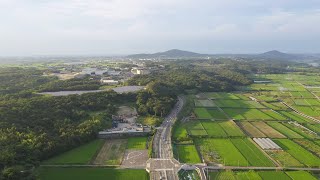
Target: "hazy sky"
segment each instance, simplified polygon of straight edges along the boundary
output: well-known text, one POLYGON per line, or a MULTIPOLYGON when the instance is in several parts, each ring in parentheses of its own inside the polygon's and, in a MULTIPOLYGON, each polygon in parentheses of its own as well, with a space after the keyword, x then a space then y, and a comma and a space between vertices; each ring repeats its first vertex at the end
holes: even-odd
POLYGON ((93 55, 124 54, 162 51, 175 48, 203 53, 243 53, 260 52, 275 49, 287 52, 315 52, 320 53, 320 0, 16 0, 0 0, 0 56, 13 55, 93 55))

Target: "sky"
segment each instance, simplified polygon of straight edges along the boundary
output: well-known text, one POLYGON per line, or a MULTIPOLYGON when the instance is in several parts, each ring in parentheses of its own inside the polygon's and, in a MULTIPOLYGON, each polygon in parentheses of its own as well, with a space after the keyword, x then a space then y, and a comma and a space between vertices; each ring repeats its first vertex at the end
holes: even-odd
POLYGON ((61 55, 120 55, 136 53, 149 53, 175 49, 187 50, 202 53, 259 53, 276 49, 284 52, 297 53, 320 53, 320 0, 176 0, 0 0, 0 56, 61 55))

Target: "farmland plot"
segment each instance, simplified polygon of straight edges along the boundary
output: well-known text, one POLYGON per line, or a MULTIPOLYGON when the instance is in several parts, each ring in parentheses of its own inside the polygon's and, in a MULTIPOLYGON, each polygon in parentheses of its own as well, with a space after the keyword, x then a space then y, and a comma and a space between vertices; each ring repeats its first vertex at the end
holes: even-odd
POLYGON ((215 107, 215 105, 212 100, 211 100, 205 99, 207 100, 195 100, 195 106, 198 107, 215 107))
POLYGON ((316 117, 320 116, 320 112, 319 109, 311 106, 294 106, 294 108, 303 113, 310 116, 316 117))
POLYGON ((278 139, 274 141, 285 150, 302 163, 308 166, 319 166, 320 162, 320 159, 314 155, 303 148, 299 145, 288 139, 278 139))
POLYGON ((280 114, 274 111, 270 110, 263 110, 263 112, 274 119, 279 120, 286 120, 286 118, 280 114))
POLYGON ((196 139, 196 144, 199 148, 203 158, 204 158, 206 162, 210 162, 221 163, 225 165, 236 166, 240 165, 241 166, 246 166, 249 164, 248 162, 239 151, 233 144, 229 139, 196 139))
POLYGON ((196 116, 200 119, 211 119, 212 117, 208 111, 206 110, 208 109, 202 108, 195 108, 194 113, 195 111, 196 116))
POLYGON ((308 123, 314 123, 314 121, 309 119, 302 116, 301 116, 293 111, 279 111, 279 113, 283 114, 285 116, 290 120, 291 120, 303 123, 307 122, 308 123))
POLYGON ((258 109, 237 109, 223 108, 223 111, 227 113, 231 118, 239 120, 247 119, 248 120, 274 120, 274 119, 258 109))
POLYGON ((282 171, 259 171, 258 174, 263 178, 261 179, 272 180, 290 180, 292 179, 288 176, 282 171))
POLYGON ((319 146, 313 142, 309 140, 305 139, 294 139, 294 141, 306 149, 315 154, 319 157, 320 157, 320 146, 319 146))
POLYGON ((255 166, 267 167, 268 166, 274 166, 270 159, 269 159, 264 155, 260 149, 259 149, 247 139, 231 139, 231 141, 238 149, 245 158, 249 161, 250 165, 255 166))
POLYGON ((268 154, 275 160, 283 166, 286 167, 302 167, 305 166, 301 163, 291 155, 287 152, 283 151, 267 151, 268 154))
POLYGON ((188 122, 187 125, 186 123, 187 129, 190 135, 197 136, 202 136, 206 135, 204 136, 208 135, 207 132, 202 125, 200 121, 196 121, 192 122, 188 122))
POLYGON ((237 180, 262 180, 260 176, 259 176, 257 172, 253 171, 234 171, 235 176, 237 180))
POLYGON ((227 134, 228 136, 232 137, 245 136, 243 132, 241 130, 236 124, 234 121, 222 121, 224 122, 219 122, 219 124, 224 130, 227 134))
POLYGON ((314 139, 318 138, 320 137, 316 134, 309 131, 305 129, 300 126, 294 125, 296 124, 284 123, 284 125, 296 132, 303 136, 307 138, 314 139))
POLYGON ((318 179, 309 173, 310 172, 305 171, 287 171, 286 174, 291 178, 294 180, 315 180, 318 179))
POLYGON ((215 109, 207 109, 207 110, 211 116, 214 120, 224 120, 228 119, 225 114, 218 109, 214 108, 215 109))
POLYGON ((227 135, 223 129, 219 124, 220 123, 217 123, 209 121, 203 121, 201 122, 203 127, 204 127, 207 132, 208 136, 215 137, 227 137, 227 135))
POLYGON ((177 145, 176 147, 175 145, 177 157, 180 162, 185 163, 190 163, 192 164, 201 163, 201 160, 196 149, 194 145, 177 145))
POLYGON ((214 92, 212 93, 206 93, 209 98, 218 99, 238 99, 240 98, 235 95, 231 93, 219 92, 214 92))
POLYGON ((289 138, 302 138, 304 137, 294 131, 285 126, 281 123, 277 122, 268 122, 268 126, 269 125, 281 133, 289 138))
POLYGON ((258 129, 249 122, 240 122, 239 125, 241 128, 245 130, 247 134, 251 137, 268 137, 264 134, 258 129))
POLYGON ((257 128, 268 137, 273 138, 287 138, 284 135, 275 130, 271 127, 266 124, 266 123, 259 121, 257 122, 252 122, 252 126, 253 125, 257 128))

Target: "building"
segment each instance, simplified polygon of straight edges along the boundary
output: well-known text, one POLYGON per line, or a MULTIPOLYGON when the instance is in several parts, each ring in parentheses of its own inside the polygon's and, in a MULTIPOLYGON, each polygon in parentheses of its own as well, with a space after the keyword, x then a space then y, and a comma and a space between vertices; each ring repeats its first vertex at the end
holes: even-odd
POLYGON ((133 68, 132 68, 131 72, 136 75, 143 75, 150 74, 150 70, 143 68, 139 68, 135 67, 133 68))
POLYGON ((111 85, 115 85, 119 84, 119 81, 107 79, 102 78, 101 81, 100 79, 101 84, 111 85))

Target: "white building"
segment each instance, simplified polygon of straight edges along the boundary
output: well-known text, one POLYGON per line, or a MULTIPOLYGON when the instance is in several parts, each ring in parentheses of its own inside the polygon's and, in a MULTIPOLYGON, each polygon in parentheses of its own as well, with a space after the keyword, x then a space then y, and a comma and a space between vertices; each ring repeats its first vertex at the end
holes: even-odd
POLYGON ((119 84, 119 81, 112 80, 108 79, 103 79, 103 78, 99 81, 103 84, 111 85, 115 85, 119 84))

